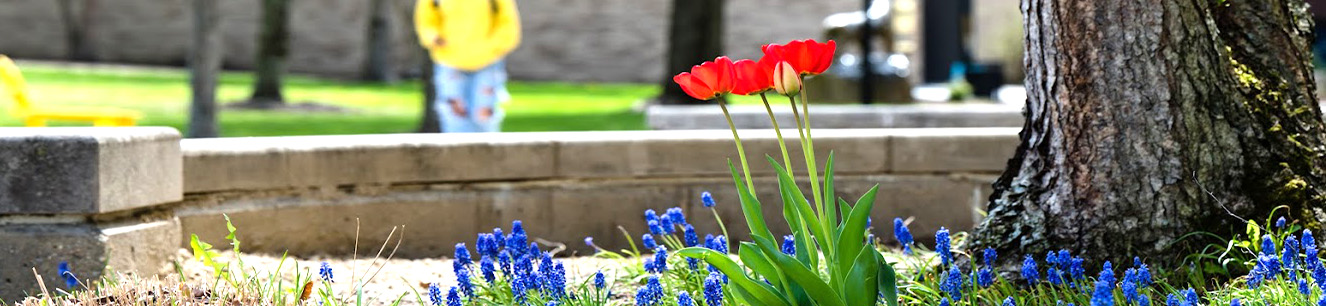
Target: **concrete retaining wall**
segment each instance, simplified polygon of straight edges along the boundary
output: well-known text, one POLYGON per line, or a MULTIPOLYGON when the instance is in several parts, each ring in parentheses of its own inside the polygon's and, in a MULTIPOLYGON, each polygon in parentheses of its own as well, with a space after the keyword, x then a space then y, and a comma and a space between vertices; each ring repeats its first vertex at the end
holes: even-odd
MULTIPOLYGON (((214 241, 225 235, 222 214, 229 214, 240 229, 240 238, 250 250, 268 252, 289 251, 293 254, 347 253, 355 238, 355 217, 361 222, 360 246, 377 246, 393 225, 405 225, 406 242, 398 254, 411 258, 447 255, 454 243, 472 241, 475 234, 522 219, 531 236, 565 244, 576 252, 589 251, 580 241, 592 235, 599 245, 612 248, 626 246, 618 224, 638 235, 643 232, 642 210, 680 206, 702 233, 718 233, 711 213, 698 204, 699 193, 710 190, 720 202, 719 210, 735 239, 747 236, 725 159, 736 157, 729 131, 720 130, 686 131, 619 132, 517 133, 494 135, 414 135, 328 136, 183 140, 186 201, 176 210, 185 231, 214 241)), ((1016 144, 1016 129, 852 129, 816 131, 817 158, 826 159, 831 151, 836 155, 837 193, 852 200, 875 184, 881 184, 876 220, 916 216, 915 231, 920 242, 941 225, 961 230, 972 227, 988 193, 988 185, 1002 169, 1016 144)), ((772 130, 741 131, 759 183, 759 197, 773 203, 778 197, 765 155, 779 156, 772 130)), ((779 204, 766 206, 769 220, 782 220, 779 204)), ((772 222, 777 231, 786 232, 786 224, 772 222)), ((793 169, 804 174, 804 165, 793 169)))
MULTIPOLYGON (((360 254, 375 252, 393 226, 404 225, 404 241, 396 256, 420 258, 449 255, 455 243, 472 243, 476 233, 522 220, 532 240, 567 246, 572 253, 587 254, 582 238, 593 236, 598 245, 613 249, 627 246, 619 225, 636 237, 646 231, 641 211, 679 206, 701 234, 720 232, 710 211, 698 203, 701 192, 711 191, 719 203, 715 211, 726 223, 734 241, 748 236, 725 160, 736 155, 728 130, 471 134, 416 134, 201 139, 180 140, 174 130, 159 128, 0 128, 0 246, 6 260, 0 262, 1 287, 26 289, 35 266, 51 284, 58 261, 69 261, 81 278, 96 278, 105 268, 149 274, 162 272, 176 247, 186 247, 189 233, 216 245, 225 245, 224 214, 232 218, 246 252, 345 255, 352 254, 357 235, 360 254)), ((881 225, 894 217, 915 218, 912 228, 919 241, 930 241, 938 226, 967 231, 977 222, 992 182, 1017 144, 1016 128, 974 128, 964 129, 816 129, 817 158, 836 157, 836 195, 853 200, 877 183, 881 187, 872 216, 881 225)), ((780 156, 772 130, 743 130, 742 135, 752 163, 759 198, 766 202, 764 213, 775 233, 785 233, 775 181, 763 156, 780 156)), ((0 299, 16 299, 22 291, 0 290, 0 299)), ((880 236, 892 235, 888 227, 874 230, 880 236)), ((805 174, 804 167, 797 162, 794 171, 805 174)))

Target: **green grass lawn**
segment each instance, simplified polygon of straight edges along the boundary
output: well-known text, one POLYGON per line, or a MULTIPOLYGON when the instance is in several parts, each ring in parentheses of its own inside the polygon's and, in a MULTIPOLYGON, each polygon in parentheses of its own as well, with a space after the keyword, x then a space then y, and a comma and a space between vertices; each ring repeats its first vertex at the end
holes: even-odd
MULTIPOLYGON (((413 132, 418 126, 422 111, 421 82, 413 81, 385 84, 337 81, 294 76, 287 78, 284 89, 288 101, 325 103, 353 109, 347 113, 312 113, 223 109, 219 115, 222 136, 250 136, 398 133, 413 132)), ((27 79, 35 103, 54 105, 88 105, 122 107, 143 112, 142 126, 170 126, 183 131, 188 119, 189 92, 187 71, 178 69, 92 68, 20 63, 27 79)), ((640 101, 657 94, 657 86, 636 84, 582 84, 539 82, 513 82, 509 85, 513 100, 505 106, 507 117, 503 125, 505 131, 646 130, 643 114, 631 108, 640 101)), ((224 73, 218 91, 218 102, 224 104, 244 100, 250 92, 252 78, 250 73, 224 73)), ((21 122, 12 116, 4 115, 0 117, 0 126, 21 126, 21 122)), ((0 112, 7 113, 12 103, 0 101, 0 112)), ((81 123, 53 123, 53 125, 77 125, 81 123)))

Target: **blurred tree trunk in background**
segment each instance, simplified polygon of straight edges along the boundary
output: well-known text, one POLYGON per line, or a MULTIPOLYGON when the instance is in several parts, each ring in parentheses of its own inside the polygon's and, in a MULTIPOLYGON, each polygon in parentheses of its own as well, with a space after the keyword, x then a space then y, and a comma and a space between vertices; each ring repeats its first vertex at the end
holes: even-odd
MULTIPOLYGON (((1051 249, 1067 248, 1092 260, 1122 260, 1134 255, 1173 260, 1213 241, 1179 240, 1183 235, 1199 231, 1229 237, 1244 230, 1244 219, 1264 220, 1278 204, 1290 207, 1278 213, 1322 229, 1319 217, 1326 215, 1326 161, 1322 157, 1325 134, 1313 80, 1310 51, 1312 20, 1302 0, 1134 2, 1109 1, 1025 0, 1021 6, 1025 29, 1027 108, 1021 143, 1003 175, 995 182, 987 217, 976 229, 974 249, 993 247, 1003 254, 1042 254, 1051 249)), ((1001 256, 1010 264, 1021 256, 1001 256)))
POLYGON ((365 80, 388 82, 395 81, 395 74, 390 63, 391 47, 391 33, 390 29, 391 13, 387 7, 389 0, 369 0, 370 13, 366 38, 365 59, 362 69, 361 78, 365 80))
POLYGON ((724 0, 673 0, 663 84, 664 91, 655 101, 660 104, 702 104, 706 101, 697 100, 688 96, 671 78, 676 74, 688 71, 693 66, 705 61, 710 61, 722 54, 724 29, 723 24, 724 0))
POLYGON ((256 106, 273 106, 285 103, 281 89, 286 60, 289 53, 289 32, 288 28, 289 20, 290 0, 262 0, 262 21, 260 25, 256 66, 256 77, 253 92, 249 102, 256 106))
POLYGON ((189 62, 190 68, 190 80, 192 99, 190 109, 187 138, 219 137, 215 98, 215 90, 220 69, 221 59, 218 29, 219 14, 217 8, 219 0, 192 0, 194 17, 193 24, 193 33, 191 51, 189 62))
POLYGON ((97 0, 57 0, 56 3, 59 8, 61 21, 65 28, 65 36, 67 47, 66 59, 73 61, 95 61, 95 52, 89 38, 89 28, 96 8, 97 0), (80 8, 76 8, 76 3, 81 4, 80 8))
POLYGON ((433 102, 436 98, 436 89, 434 86, 434 64, 427 50, 420 48, 424 51, 421 62, 422 80, 422 86, 424 90, 423 107, 423 115, 418 132, 423 133, 440 133, 440 118, 436 106, 433 102))

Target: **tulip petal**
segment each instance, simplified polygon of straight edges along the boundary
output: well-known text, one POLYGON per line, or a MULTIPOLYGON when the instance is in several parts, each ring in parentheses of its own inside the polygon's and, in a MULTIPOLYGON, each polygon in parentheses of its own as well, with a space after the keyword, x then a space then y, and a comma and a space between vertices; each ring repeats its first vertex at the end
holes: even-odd
POLYGON ((718 81, 717 85, 711 87, 717 92, 722 93, 731 92, 734 85, 735 72, 733 62, 726 56, 716 58, 713 64, 713 68, 718 77, 718 81))
POLYGON ((811 74, 821 74, 829 68, 833 62, 834 55, 836 50, 836 42, 832 40, 828 40, 825 44, 815 44, 814 48, 816 53, 814 57, 816 64, 815 68, 811 70, 811 74))
POLYGON ((717 95, 710 88, 691 73, 684 72, 674 76, 673 80, 683 89, 683 91, 692 97, 701 100, 708 100, 717 95))
POLYGON ((753 61, 748 59, 744 59, 734 62, 733 67, 735 84, 731 93, 739 95, 749 95, 767 90, 773 86, 770 77, 772 73, 771 70, 766 69, 762 63, 753 61))

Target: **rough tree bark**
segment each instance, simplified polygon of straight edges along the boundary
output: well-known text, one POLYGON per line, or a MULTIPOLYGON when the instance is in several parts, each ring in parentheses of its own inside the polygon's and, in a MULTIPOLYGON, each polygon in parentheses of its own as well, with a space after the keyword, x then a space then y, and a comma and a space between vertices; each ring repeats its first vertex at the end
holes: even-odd
POLYGON ((392 51, 390 26, 391 18, 391 12, 387 7, 389 0, 369 0, 370 10, 369 23, 365 43, 365 60, 362 67, 361 78, 365 80, 387 82, 395 81, 395 75, 390 62, 390 56, 392 51))
POLYGON ((190 80, 192 99, 190 107, 190 119, 188 125, 188 137, 195 138, 218 137, 218 128, 215 97, 215 93, 221 61, 218 26, 219 18, 217 10, 218 2, 224 0, 192 0, 194 13, 192 45, 190 59, 190 80))
POLYGON ((660 96, 655 99, 658 104, 702 104, 707 102, 689 97, 672 79, 675 74, 689 70, 692 66, 721 56, 723 39, 723 0, 673 0, 663 84, 664 89, 660 96))
POLYGON ((1170 259, 1206 242, 1179 239, 1187 233, 1202 231, 1228 236, 1243 228, 1241 218, 1265 218, 1276 205, 1288 205, 1288 214, 1314 228, 1321 228, 1326 177, 1321 157, 1324 143, 1322 116, 1315 93, 1309 50, 1312 22, 1302 0, 1092 1, 1052 0, 1023 0, 1021 9, 1024 17, 1027 108, 1021 143, 1002 177, 995 182, 988 215, 975 232, 974 248, 992 247, 1004 254, 1042 254, 1051 249, 1068 248, 1093 260, 1121 260, 1133 255, 1170 259))
POLYGON ((290 5, 290 0, 262 0, 262 21, 260 27, 256 65, 257 74, 252 95, 249 102, 256 106, 276 106, 284 103, 281 85, 285 67, 285 62, 289 52, 289 34, 288 25, 290 5))

